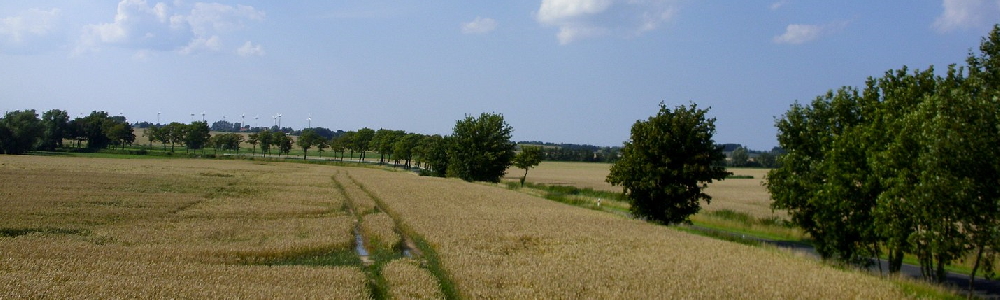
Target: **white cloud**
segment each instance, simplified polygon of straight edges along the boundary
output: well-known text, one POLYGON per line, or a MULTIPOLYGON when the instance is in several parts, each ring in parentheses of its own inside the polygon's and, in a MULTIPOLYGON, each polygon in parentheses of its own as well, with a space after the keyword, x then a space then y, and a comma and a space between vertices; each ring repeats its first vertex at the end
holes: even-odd
POLYGON ((253 45, 250 41, 246 41, 243 46, 237 49, 237 53, 243 57, 247 57, 256 55, 257 56, 261 56, 266 54, 261 45, 253 45))
POLYGON ((542 0, 539 10, 535 14, 536 21, 543 25, 558 27, 557 38, 561 44, 568 44, 578 40, 614 34, 624 36, 636 36, 648 31, 656 29, 663 23, 671 19, 677 13, 672 0, 542 0))
POLYGON ((206 51, 219 51, 222 47, 221 43, 218 36, 214 36, 207 38, 202 38, 200 37, 190 41, 188 45, 178 50, 178 53, 183 54, 189 54, 206 51))
POLYGON ((781 44, 788 44, 797 45, 815 40, 824 35, 838 31, 847 26, 851 22, 847 21, 842 21, 823 25, 793 24, 788 25, 784 33, 772 39, 774 43, 781 44))
POLYGON ((53 31, 58 20, 60 11, 56 9, 47 10, 32 9, 22 12, 14 16, 0 18, 0 36, 6 36, 7 42, 17 44, 21 43, 30 38, 44 36, 53 31))
POLYGON ((786 5, 790 3, 789 2, 788 0, 783 0, 772 3, 769 7, 770 9, 771 10, 777 10, 786 5))
POLYGON ((773 42, 781 44, 800 44, 817 39, 822 31, 822 26, 815 25, 791 24, 786 27, 785 33, 779 36, 773 37, 773 42))
POLYGON ((476 19, 470 22, 462 24, 462 33, 469 34, 482 34, 491 32, 496 29, 497 23, 494 19, 488 18, 476 17, 476 19))
POLYGON ((106 45, 143 50, 168 51, 176 51, 182 54, 190 54, 203 51, 220 51, 223 47, 223 40, 226 34, 245 28, 245 21, 262 21, 266 14, 250 6, 238 5, 234 6, 217 3, 205 3, 199 2, 189 6, 180 1, 174 1, 172 5, 162 2, 151 5, 145 0, 123 0, 118 3, 117 11, 113 22, 107 23, 85 25, 76 50, 79 53, 98 49, 106 45))
POLYGON ((990 25, 991 22, 995 22, 1000 12, 1000 0, 943 0, 942 4, 943 8, 942 14, 936 18, 932 25, 933 28, 940 32, 946 32, 955 30, 972 28, 990 25))

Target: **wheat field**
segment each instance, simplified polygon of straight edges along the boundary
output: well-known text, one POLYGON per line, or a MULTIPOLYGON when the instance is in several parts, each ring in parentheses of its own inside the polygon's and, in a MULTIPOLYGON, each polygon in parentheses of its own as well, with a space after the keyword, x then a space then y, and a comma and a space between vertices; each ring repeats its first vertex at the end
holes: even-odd
POLYGON ((837 298, 894 299, 908 297, 898 283, 862 273, 842 270, 774 249, 751 247, 689 234, 664 227, 559 203, 495 186, 374 169, 271 162, 170 159, 124 160, 0 155, 0 294, 0 298, 309 298, 366 299, 373 297, 372 282, 386 282, 385 297, 396 299, 444 299, 444 279, 462 299, 582 299, 721 298, 806 299, 837 298), (424 258, 392 258, 376 262, 379 272, 363 266, 351 249, 356 226, 383 249, 399 242, 401 228, 427 244, 445 276, 429 271, 424 258), (350 260, 318 264, 307 262, 332 252, 355 256, 350 260))
MULTIPOLYGON (((705 211, 730 210, 746 213, 759 218, 767 218, 776 217, 784 219, 788 217, 785 211, 773 211, 770 207, 771 200, 769 194, 762 184, 768 169, 740 168, 730 168, 729 171, 736 175, 752 176, 754 179, 729 179, 710 183, 705 191, 713 198, 711 202, 702 206, 705 211)), ((529 170, 526 181, 549 185, 559 185, 615 192, 622 192, 622 188, 610 184, 604 181, 610 170, 611 164, 603 163, 568 162, 555 162, 545 161, 538 166, 529 170)), ((507 172, 505 180, 516 180, 525 173, 523 169, 511 167, 507 172)))
POLYGON ((409 176, 369 169, 352 169, 349 173, 385 204, 387 211, 434 246, 457 289, 464 298, 477 299, 610 299, 699 298, 810 299, 841 298, 894 299, 905 296, 895 284, 870 275, 837 269, 773 249, 757 248, 688 234, 665 227, 545 200, 495 186, 469 184, 458 180, 409 176))
POLYGON ((369 298, 366 275, 356 266, 317 266, 287 265, 283 262, 335 251, 351 251, 354 219, 344 211, 342 198, 331 185, 329 170, 315 166, 200 160, 136 160, 90 159, 30 156, 0 156, 0 223, 0 298, 307 298, 369 298))

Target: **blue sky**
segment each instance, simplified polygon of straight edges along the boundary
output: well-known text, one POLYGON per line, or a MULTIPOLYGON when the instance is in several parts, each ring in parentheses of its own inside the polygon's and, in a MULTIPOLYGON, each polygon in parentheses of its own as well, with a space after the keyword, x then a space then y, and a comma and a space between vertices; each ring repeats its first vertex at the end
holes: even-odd
POLYGON ((655 114, 661 100, 671 107, 692 102, 711 109, 710 115, 717 118, 717 143, 741 143, 762 151, 777 145, 773 123, 795 101, 807 102, 832 88, 861 85, 865 79, 905 65, 921 69, 961 62, 1000 18, 1000 0, 888 1, 688 1, 680 0, 350 1, 60 1, 14 0, 0 3, 0 106, 3 110, 64 108, 74 117, 97 109, 124 115, 132 121, 170 121, 191 122, 190 113, 206 113, 206 119, 238 121, 243 113, 248 124, 272 125, 272 115, 282 114, 282 126, 305 127, 310 116, 313 125, 352 131, 362 127, 398 129, 421 133, 449 133, 455 121, 470 113, 500 112, 514 129, 514 139, 613 146, 627 140, 632 123, 655 114))

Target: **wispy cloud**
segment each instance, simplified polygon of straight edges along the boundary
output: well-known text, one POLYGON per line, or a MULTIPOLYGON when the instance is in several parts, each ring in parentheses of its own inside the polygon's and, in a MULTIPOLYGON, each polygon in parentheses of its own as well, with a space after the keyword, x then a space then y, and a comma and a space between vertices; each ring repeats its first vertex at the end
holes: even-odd
POLYGON ((998 14, 1000 16, 1000 0, 942 0, 943 12, 933 22, 932 27, 939 32, 947 32, 956 30, 987 26, 992 22, 996 22, 998 14))
POLYGON ((787 25, 784 33, 773 38, 772 41, 778 44, 786 44, 797 45, 816 40, 822 36, 841 30, 849 24, 848 20, 824 25, 796 24, 787 25))
POLYGON ((265 17, 265 13, 250 6, 198 2, 189 7, 176 0, 172 6, 162 2, 151 5, 144 0, 122 0, 118 4, 114 22, 86 25, 83 29, 76 51, 77 53, 98 50, 105 46, 113 46, 140 50, 173 51, 182 54, 190 54, 207 51, 219 51, 224 48, 224 35, 244 28, 247 21, 262 21, 265 17))
POLYGON ((535 14, 536 19, 541 25, 558 27, 557 37, 560 43, 564 45, 578 40, 614 34, 625 36, 636 36, 648 31, 654 30, 674 16, 677 11, 673 1, 663 0, 542 0, 539 9, 535 14))
POLYGON ((250 41, 246 41, 243 46, 237 49, 237 53, 241 56, 245 57, 254 56, 261 56, 265 54, 265 52, 262 46, 258 44, 256 45, 250 41))
POLYGON ((48 46, 54 42, 54 32, 58 30, 58 24, 61 18, 61 11, 54 8, 50 10, 34 9, 30 9, 11 16, 4 17, 0 17, 0 48, 6 52, 34 52, 48 46))
POLYGON ((21 42, 26 38, 33 36, 43 36, 51 32, 59 15, 59 9, 44 10, 36 9, 31 9, 13 16, 0 18, 0 35, 7 37, 8 41, 16 43, 21 42))
POLYGON ((788 4, 789 4, 790 1, 786 0, 780 0, 782 1, 778 1, 774 2, 769 6, 770 10, 777 10, 788 4))
POLYGON ((462 33, 469 34, 483 34, 491 32, 496 29, 497 23, 494 19, 488 18, 476 17, 476 19, 470 22, 464 23, 462 25, 462 33))

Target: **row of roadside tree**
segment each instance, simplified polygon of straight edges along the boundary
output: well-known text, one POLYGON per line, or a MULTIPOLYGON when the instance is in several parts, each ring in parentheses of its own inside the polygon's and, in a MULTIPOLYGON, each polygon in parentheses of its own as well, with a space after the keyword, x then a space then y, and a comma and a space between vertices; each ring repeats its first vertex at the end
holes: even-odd
POLYGON ((819 96, 809 104, 794 104, 777 122, 779 144, 787 153, 781 157, 781 167, 770 171, 766 185, 774 200, 773 208, 788 210, 792 220, 812 237, 817 250, 823 257, 861 264, 871 263, 878 257, 888 257, 890 272, 898 272, 905 256, 910 255, 918 260, 926 277, 942 281, 946 274, 945 267, 958 260, 973 260, 970 288, 977 272, 992 274, 997 251, 1000 247, 1000 26, 995 26, 979 47, 980 53, 969 53, 964 66, 952 65, 941 75, 932 67, 922 71, 904 68, 888 71, 880 78, 869 78, 861 88, 844 87, 819 96))
MULTIPOLYGON (((499 181, 507 168, 513 164, 517 146, 510 140, 513 129, 500 114, 484 113, 477 117, 468 116, 456 122, 452 135, 410 133, 400 130, 362 128, 356 131, 340 132, 328 139, 329 132, 311 128, 302 130, 297 138, 282 131, 263 130, 245 135, 240 133, 222 133, 212 134, 206 121, 196 121, 189 124, 177 123, 147 126, 144 133, 152 149, 154 141, 161 143, 164 151, 174 152, 176 145, 183 145, 186 151, 212 149, 239 153, 242 143, 246 142, 252 146, 250 154, 267 156, 276 148, 279 154, 288 154, 295 145, 301 148, 305 160, 310 149, 316 148, 320 152, 330 149, 343 160, 348 151, 353 159, 355 151, 359 153, 361 162, 365 162, 367 152, 378 152, 380 165, 392 161, 407 168, 418 167, 427 175, 457 177, 472 181, 499 181)), ((111 116, 102 111, 96 111, 87 116, 70 120, 67 111, 55 109, 43 113, 41 119, 33 109, 8 112, 0 120, 0 154, 22 154, 36 150, 50 151, 65 147, 63 140, 76 141, 76 146, 97 149, 112 147, 124 148, 133 144, 136 138, 133 128, 122 116, 111 116)), ((539 151, 527 151, 531 155, 539 156, 539 151)))

